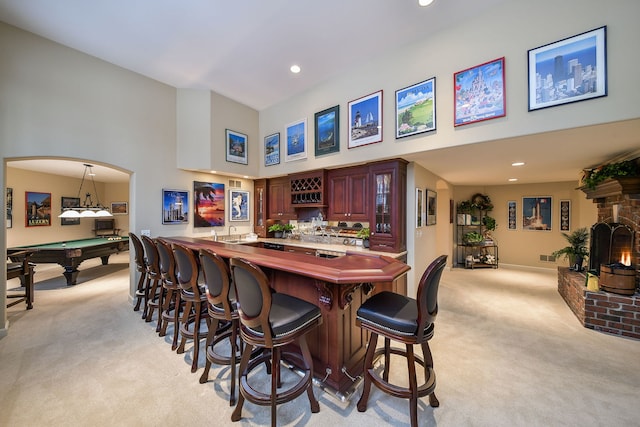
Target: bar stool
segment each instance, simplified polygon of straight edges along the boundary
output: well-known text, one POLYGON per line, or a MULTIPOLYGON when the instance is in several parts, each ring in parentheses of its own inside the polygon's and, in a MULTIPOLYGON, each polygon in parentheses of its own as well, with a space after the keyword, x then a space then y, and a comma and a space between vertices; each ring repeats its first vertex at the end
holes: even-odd
POLYGON ((145 260, 144 248, 140 239, 133 233, 129 231, 129 237, 134 247, 134 258, 137 270, 140 274, 136 289, 136 303, 133 311, 139 311, 141 304, 144 303, 144 308, 142 317, 146 317, 146 305, 145 290, 146 272, 147 272, 145 260))
POLYGON ((209 322, 209 318, 207 308, 207 301, 204 288, 198 283, 199 271, 197 260, 194 252, 190 249, 180 244, 173 243, 172 247, 176 263, 176 276, 177 282, 180 288, 180 297, 184 304, 182 319, 180 321, 179 332, 181 339, 177 351, 178 355, 184 353, 187 338, 193 340, 193 357, 191 369, 192 374, 197 370, 199 354, 200 340, 205 339, 208 334, 207 326, 209 322))
POLYGON ((157 248, 154 240, 150 236, 142 235, 142 241, 145 252, 147 279, 145 287, 146 303, 146 316, 144 316, 145 322, 151 322, 152 320, 154 311, 158 310, 158 320, 156 329, 156 333, 160 331, 160 316, 161 308, 158 300, 161 287, 161 275, 159 267, 159 257, 157 248))
POLYGON ((176 265, 173 251, 169 243, 157 237, 155 241, 159 257, 159 268, 162 279, 162 287, 159 299, 159 303, 162 308, 160 318, 161 325, 159 335, 162 337, 166 335, 166 330, 169 323, 173 323, 173 331, 172 350, 176 350, 178 346, 179 324, 179 318, 181 310, 181 304, 180 291, 176 277, 176 265))
POLYGON ((436 382, 432 356, 428 343, 434 332, 434 321, 438 310, 437 297, 440 278, 448 256, 442 255, 432 262, 425 271, 419 283, 416 299, 387 291, 380 292, 363 303, 357 312, 356 325, 370 332, 370 338, 364 364, 364 384, 361 397, 357 404, 358 412, 364 412, 367 408, 367 403, 372 383, 384 392, 395 397, 409 399, 411 423, 412 427, 417 427, 417 399, 429 395, 429 402, 432 407, 440 406, 435 394, 436 382), (407 358, 409 387, 400 387, 389 382, 390 353, 407 358), (373 361, 384 353, 384 368, 382 377, 374 370, 373 361), (415 364, 417 363, 424 367, 424 384, 417 385, 415 364), (406 350, 390 348, 390 339, 406 344, 406 350), (417 344, 421 344, 424 361, 414 355, 413 348, 417 344), (383 348, 375 350, 379 334, 385 338, 383 348))
POLYGON ((34 294, 34 265, 29 261, 32 251, 25 250, 11 253, 10 257, 16 261, 6 263, 6 276, 7 280, 15 278, 20 278, 21 287, 24 287, 24 293, 14 294, 7 293, 6 300, 13 299, 15 300, 10 303, 5 304, 7 308, 15 305, 21 302, 25 302, 27 311, 33 308, 34 294))
POLYGON ((238 345, 239 318, 235 293, 231 285, 231 278, 229 268, 223 259, 209 249, 200 249, 199 254, 200 263, 204 277, 210 322, 208 329, 206 359, 205 369, 199 381, 201 383, 207 382, 212 362, 221 365, 230 365, 231 371, 230 400, 230 406, 235 405, 236 362, 240 360, 241 349, 238 345), (229 355, 221 355, 216 350, 216 346, 228 338, 230 347, 229 355))
POLYGON ((276 426, 276 405, 291 401, 306 391, 313 414, 319 412, 319 404, 313 393, 313 363, 306 339, 306 335, 322 323, 321 310, 315 305, 298 298, 281 293, 272 293, 267 276, 259 267, 242 258, 230 258, 230 264, 232 278, 238 303, 241 335, 245 344, 239 368, 240 375, 239 379, 240 395, 235 409, 231 417, 231 421, 240 421, 245 398, 256 405, 271 406, 271 425, 276 426), (281 386, 280 377, 280 362, 283 357, 303 368, 303 375, 295 385, 278 393, 277 388, 281 386), (248 378, 251 371, 270 359, 271 391, 267 394, 253 388, 248 378), (297 341, 302 354, 283 350, 284 346, 297 341), (252 354, 254 347, 270 350, 252 358, 252 354))

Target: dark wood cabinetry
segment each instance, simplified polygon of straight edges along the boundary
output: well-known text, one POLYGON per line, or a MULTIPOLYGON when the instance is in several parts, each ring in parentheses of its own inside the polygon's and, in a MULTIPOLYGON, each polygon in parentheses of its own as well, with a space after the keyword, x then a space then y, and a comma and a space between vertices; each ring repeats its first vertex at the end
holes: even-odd
POLYGON ((287 220, 296 218, 295 211, 291 208, 290 181, 289 177, 281 177, 281 178, 268 179, 268 206, 267 210, 269 219, 276 220, 287 220))
POLYGON ((328 220, 337 221, 369 221, 369 169, 367 165, 360 167, 356 167, 337 169, 329 171, 327 179, 329 190, 328 220))
POLYGON ((268 199, 267 186, 267 180, 265 179, 254 180, 254 232, 260 237, 267 237, 267 214, 267 203, 268 199))
POLYGON ((303 174, 298 174, 290 176, 290 203, 293 208, 314 207, 323 207, 327 206, 326 188, 326 179, 327 175, 326 170, 318 170, 303 174))
POLYGON ((401 252, 406 250, 406 186, 407 162, 401 159, 381 162, 369 165, 369 170, 373 210, 370 214, 370 249, 378 251, 401 252))

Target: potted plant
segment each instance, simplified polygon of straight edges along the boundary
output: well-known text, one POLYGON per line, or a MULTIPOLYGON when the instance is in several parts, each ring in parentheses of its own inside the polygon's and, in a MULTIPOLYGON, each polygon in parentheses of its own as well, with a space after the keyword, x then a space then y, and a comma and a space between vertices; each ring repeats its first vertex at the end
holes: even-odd
POLYGON ((275 223, 270 226, 269 225, 268 231, 274 233, 274 237, 277 238, 282 238, 285 230, 285 225, 280 223, 275 223))
POLYGON ((284 237, 288 234, 286 233, 291 233, 291 232, 295 227, 291 224, 288 223, 283 225, 283 237, 284 237))
POLYGON ((589 189, 593 190, 601 183, 610 178, 631 177, 640 176, 640 161, 637 159, 633 159, 614 163, 606 164, 594 169, 585 170, 582 180, 585 186, 589 189))
POLYGON ((589 232, 586 227, 575 229, 572 233, 562 233, 569 245, 552 253, 553 256, 557 257, 562 255, 569 260, 571 270, 581 271, 584 258, 588 256, 589 253, 587 247, 587 243, 589 239, 589 232))
POLYGON ((484 235, 485 242, 486 241, 492 242, 493 240, 492 232, 496 229, 497 225, 495 218, 492 217, 488 215, 487 215, 482 218, 482 222, 485 228, 484 235))
POLYGON ((478 244, 484 240, 483 236, 479 233, 475 231, 471 231, 466 233, 463 235, 463 242, 468 245, 478 244))
POLYGON ((356 235, 356 237, 362 239, 363 245, 363 247, 368 248, 370 247, 369 236, 370 238, 370 229, 367 227, 365 227, 360 229, 356 235))
POLYGON ((460 202, 457 206, 457 221, 458 225, 471 225, 471 212, 473 208, 472 204, 469 200, 465 200, 460 202))

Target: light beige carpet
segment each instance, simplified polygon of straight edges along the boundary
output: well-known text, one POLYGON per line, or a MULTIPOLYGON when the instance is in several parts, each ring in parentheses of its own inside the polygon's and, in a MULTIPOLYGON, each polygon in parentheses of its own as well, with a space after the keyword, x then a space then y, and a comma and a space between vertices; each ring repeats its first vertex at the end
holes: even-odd
MULTIPOLYGON (((583 329, 556 291, 556 271, 531 271, 502 267, 497 270, 453 270, 443 273, 435 337, 431 342, 437 376, 437 394, 442 406, 430 409, 426 397, 419 405, 420 426, 628 426, 640 424, 640 343, 583 329)), ((241 422, 232 423, 228 396, 229 367, 213 367, 207 384, 198 384, 204 361, 195 375, 190 373, 192 345, 183 356, 170 351, 170 337, 160 338, 155 332, 155 322, 144 323, 128 301, 128 254, 113 255, 109 266, 101 266, 98 259, 83 262, 77 286, 67 288, 59 266, 38 265, 36 277, 36 298, 34 310, 26 311, 22 305, 9 308, 10 333, 0 341, 0 426, 80 426, 235 425, 240 426, 269 425, 269 409, 246 402, 241 422)), ((359 413, 355 407, 359 392, 349 403, 342 403, 316 387, 321 408, 319 414, 311 414, 305 395, 278 407, 279 426, 405 426, 409 424, 408 402, 382 394, 374 386, 367 412, 359 413)), ((397 378, 407 369, 398 359, 394 365, 397 378)), ((17 286, 17 280, 9 282, 9 288, 17 286)))

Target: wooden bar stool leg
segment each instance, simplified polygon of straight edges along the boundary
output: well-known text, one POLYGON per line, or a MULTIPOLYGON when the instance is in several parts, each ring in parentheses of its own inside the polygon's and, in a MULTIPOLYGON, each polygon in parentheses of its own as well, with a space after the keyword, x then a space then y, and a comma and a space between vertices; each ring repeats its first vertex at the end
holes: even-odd
POLYGON ((357 404, 357 408, 359 412, 365 412, 367 408, 368 399, 370 392, 372 383, 370 375, 368 371, 373 368, 373 357, 374 359, 376 344, 377 346, 378 335, 374 333, 371 333, 367 351, 364 364, 364 373, 363 371, 364 380, 363 389, 361 397, 357 404))
MULTIPOLYGON (((430 369, 433 369, 433 361, 432 354, 428 342, 423 342, 422 347, 424 362, 424 366, 425 382, 427 382, 429 378, 429 373, 430 369)), ((435 389, 429 396, 429 402, 431 407, 439 407, 439 402, 435 394, 435 389)))
MULTIPOLYGON (((311 377, 313 378, 313 362, 306 339, 305 334, 299 338, 299 345, 305 362, 310 372, 311 377)), ((310 403, 312 413, 316 413, 319 412, 319 403, 316 398, 313 391, 312 387, 307 387, 307 393, 310 403)))
MULTIPOLYGON (((254 346, 249 343, 245 343, 245 347, 243 351, 239 368, 239 380, 243 382, 243 378, 247 375, 248 366, 249 362, 254 346)), ((241 391, 238 397, 238 401, 230 419, 234 422, 241 420, 242 409, 244 404, 245 398, 241 391)), ((239 388, 242 391, 242 387, 239 388)))
POLYGON ((413 350, 413 345, 409 344, 406 344, 406 356, 409 378, 409 382, 408 386, 410 395, 409 397, 410 413, 410 418, 412 427, 417 427, 417 403, 418 397, 417 384, 417 380, 415 368, 415 356, 413 350))

